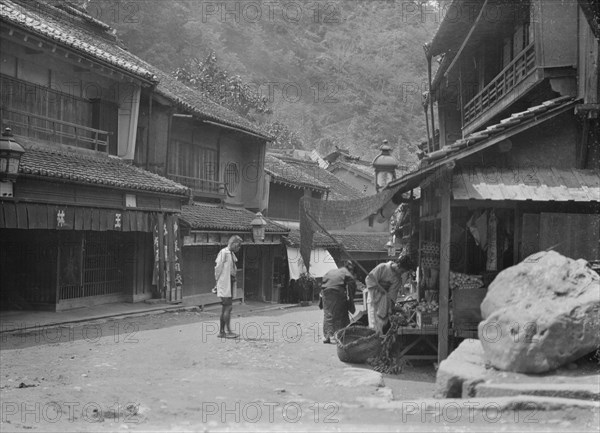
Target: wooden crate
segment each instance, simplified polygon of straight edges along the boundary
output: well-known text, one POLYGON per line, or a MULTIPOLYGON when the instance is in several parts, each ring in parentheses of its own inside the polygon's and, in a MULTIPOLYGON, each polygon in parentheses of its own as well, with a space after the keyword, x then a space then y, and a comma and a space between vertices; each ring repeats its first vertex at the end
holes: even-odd
POLYGON ((480 288, 478 289, 459 289, 453 290, 452 297, 452 312, 454 324, 454 327, 467 326, 471 327, 482 320, 480 306, 487 292, 487 288, 480 288))
POLYGON ((433 327, 437 327, 439 320, 438 311, 429 313, 417 311, 416 314, 416 320, 418 328, 433 327))

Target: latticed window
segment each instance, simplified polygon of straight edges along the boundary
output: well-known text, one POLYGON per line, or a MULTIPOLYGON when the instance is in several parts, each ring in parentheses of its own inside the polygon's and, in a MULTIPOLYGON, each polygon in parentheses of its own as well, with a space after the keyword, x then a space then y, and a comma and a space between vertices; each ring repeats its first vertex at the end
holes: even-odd
POLYGON ((240 180, 240 174, 238 164, 234 162, 229 162, 225 168, 224 175, 224 181, 227 191, 230 196, 234 196, 238 191, 240 180))
POLYGON ((192 143, 179 140, 173 140, 172 153, 169 159, 169 174, 198 179, 215 181, 217 176, 217 151, 214 149, 206 148, 192 143))
POLYGON ((126 277, 130 271, 133 261, 133 244, 130 238, 128 243, 122 234, 107 232, 86 232, 72 235, 70 239, 61 243, 59 257, 60 262, 59 281, 59 300, 124 293, 126 277))

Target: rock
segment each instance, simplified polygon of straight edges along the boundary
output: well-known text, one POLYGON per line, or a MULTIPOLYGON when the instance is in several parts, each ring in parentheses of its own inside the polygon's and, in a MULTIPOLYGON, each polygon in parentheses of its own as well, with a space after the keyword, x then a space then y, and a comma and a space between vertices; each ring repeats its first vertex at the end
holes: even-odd
POLYGON ((444 360, 439 365, 436 375, 436 387, 434 393, 434 398, 467 398, 471 396, 473 387, 486 377, 486 369, 483 360, 483 352, 481 344, 477 340, 471 339, 466 339, 444 360))
POLYGON ((573 260, 553 251, 533 254, 520 263, 501 272, 492 283, 481 306, 483 320, 479 325, 479 338, 482 344, 486 360, 497 369, 525 373, 543 373, 567 364, 592 351, 600 345, 600 276, 590 269, 585 260, 573 260))

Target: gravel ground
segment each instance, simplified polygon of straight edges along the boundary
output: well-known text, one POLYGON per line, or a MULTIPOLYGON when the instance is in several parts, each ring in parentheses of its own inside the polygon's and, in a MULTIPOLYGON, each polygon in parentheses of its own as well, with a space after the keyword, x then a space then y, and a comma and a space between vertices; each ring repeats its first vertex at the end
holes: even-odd
POLYGON ((345 364, 338 360, 335 346, 321 343, 322 313, 315 307, 247 313, 234 319, 234 326, 242 338, 235 340, 217 339, 218 311, 166 313, 70 326, 38 333, 2 335, 0 393, 2 410, 0 428, 1 432, 30 430, 45 431, 316 431, 533 431, 597 431, 597 413, 581 410, 557 413, 537 411, 505 412, 474 411, 462 402, 423 403, 433 394, 435 374, 432 366, 408 368, 399 376, 383 376, 367 367, 345 364))

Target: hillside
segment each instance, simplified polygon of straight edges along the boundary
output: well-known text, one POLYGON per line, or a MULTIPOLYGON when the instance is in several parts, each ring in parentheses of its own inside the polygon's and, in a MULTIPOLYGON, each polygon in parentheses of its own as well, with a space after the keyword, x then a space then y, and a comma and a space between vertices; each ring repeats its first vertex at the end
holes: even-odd
POLYGON ((119 36, 132 52, 169 72, 186 65, 193 58, 203 58, 214 50, 222 67, 252 83, 260 94, 271 102, 274 113, 269 120, 279 120, 299 132, 305 148, 327 153, 336 145, 349 148, 354 154, 369 158, 377 154, 376 149, 383 139, 389 139, 403 163, 414 162, 414 145, 426 136, 421 94, 426 88, 426 64, 422 45, 432 38, 437 23, 430 19, 423 23, 419 13, 407 13, 407 1, 338 1, 318 2, 303 0, 291 2, 260 2, 242 1, 216 2, 172 0, 168 1, 144 0, 117 3, 106 0, 92 0, 87 7, 91 14, 117 28, 119 36))

